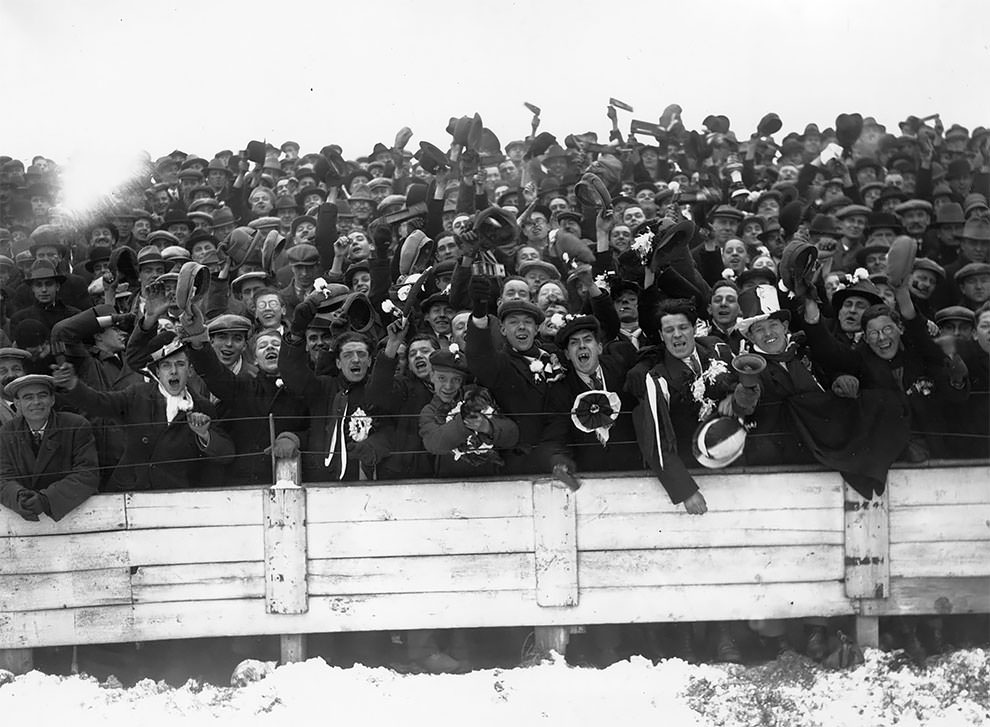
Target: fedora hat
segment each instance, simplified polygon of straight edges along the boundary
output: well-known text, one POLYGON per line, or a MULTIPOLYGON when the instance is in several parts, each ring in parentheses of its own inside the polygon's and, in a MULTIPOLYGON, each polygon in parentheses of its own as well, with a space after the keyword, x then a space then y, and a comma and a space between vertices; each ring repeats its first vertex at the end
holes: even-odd
POLYGON ((189 311, 197 304, 204 300, 208 292, 210 284, 210 273, 207 267, 198 263, 191 261, 183 264, 179 271, 175 295, 175 304, 180 310, 189 311))
POLYGON ((65 276, 59 273, 53 265, 47 260, 35 260, 32 264, 25 278, 26 282, 41 280, 53 279, 60 283, 65 282, 65 276))

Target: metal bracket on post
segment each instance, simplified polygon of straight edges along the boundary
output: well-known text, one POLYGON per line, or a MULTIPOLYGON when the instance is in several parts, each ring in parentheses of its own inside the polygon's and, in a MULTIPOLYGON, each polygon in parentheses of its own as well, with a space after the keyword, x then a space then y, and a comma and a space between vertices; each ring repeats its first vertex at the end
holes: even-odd
MULTIPOLYGON (((308 611, 306 510, 306 490, 300 486, 300 461, 298 455, 293 458, 278 460, 275 465, 275 484, 267 491, 264 501, 265 605, 268 614, 300 614, 308 611)), ((301 634, 288 634, 281 637, 283 662, 305 659, 305 637, 301 634)))
MULTIPOLYGON (((886 491, 867 501, 846 483, 844 487, 845 499, 844 513, 845 529, 844 552, 846 597, 857 600, 857 607, 861 609, 863 600, 886 599, 890 593, 889 526, 888 496, 886 491)), ((856 639, 862 646, 878 647, 878 616, 856 616, 856 639)))

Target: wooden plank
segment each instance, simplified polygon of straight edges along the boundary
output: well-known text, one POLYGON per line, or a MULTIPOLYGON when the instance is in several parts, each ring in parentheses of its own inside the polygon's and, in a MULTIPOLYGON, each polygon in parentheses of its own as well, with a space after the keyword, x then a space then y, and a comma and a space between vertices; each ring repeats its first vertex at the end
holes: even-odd
POLYGON ((70 608, 131 603, 131 594, 129 572, 127 568, 111 568, 100 570, 84 570, 71 572, 10 575, 0 575, 0 611, 30 611, 60 608, 70 608))
MULTIPOLYGON (((756 510, 842 508, 842 481, 838 474, 825 472, 757 474, 699 475, 696 480, 708 503, 709 513, 734 510, 756 510)), ((673 512, 677 510, 655 478, 643 477, 603 477, 599 478, 582 478, 582 487, 578 492, 578 516, 607 513, 673 512)))
POLYGON ((308 486, 308 523, 351 522, 375 520, 398 520, 527 517, 532 515, 532 495, 530 481, 504 482, 441 482, 417 484, 354 485, 325 487, 308 486))
POLYGON ((858 608, 865 615, 879 616, 890 615, 956 614, 971 613, 990 613, 990 577, 959 578, 945 577, 911 578, 892 577, 890 598, 880 601, 863 601, 858 608))
POLYGON ((631 588, 582 589, 580 604, 576 607, 542 608, 536 603, 534 590, 475 593, 393 594, 310 598, 310 609, 306 614, 288 615, 265 614, 264 599, 142 604, 48 611, 0 613, 0 648, 150 640, 175 638, 402 629, 591 624, 833 616, 852 613, 852 603, 844 596, 842 583, 833 582, 631 588))
POLYGON ((163 565, 201 563, 236 562, 251 560, 261 561, 264 556, 263 527, 260 523, 253 525, 160 529, 127 532, 128 563, 132 565, 163 565))
POLYGON ((890 494, 890 506, 892 511, 906 506, 984 504, 990 502, 990 465, 969 467, 951 467, 924 469, 891 470, 888 477, 888 490, 890 494))
POLYGON ((907 506, 892 510, 890 514, 890 537, 892 543, 911 542, 970 541, 990 540, 990 504, 966 504, 964 505, 939 505, 907 506))
POLYGON ((90 497, 61 520, 56 522, 43 514, 38 522, 27 521, 12 511, 0 507, 0 538, 12 536, 38 536, 123 530, 126 526, 126 517, 124 505, 124 496, 120 494, 103 494, 90 497))
POLYGON ((532 487, 536 585, 537 603, 541 606, 572 606, 578 603, 578 576, 575 496, 569 488, 557 481, 535 481, 532 487))
POLYGON ((177 491, 133 492, 126 495, 128 529, 160 529, 164 528, 247 525, 259 525, 262 521, 262 508, 261 503, 264 489, 221 490, 206 489, 193 492, 177 491))
POLYGON ((534 586, 535 558, 532 553, 506 553, 506 554, 324 559, 309 561, 308 570, 310 596, 325 595, 501 590, 522 590, 534 586))
POLYGON ((34 668, 33 659, 33 650, 29 648, 22 649, 0 649, 0 669, 9 671, 16 675, 26 674, 34 668))
POLYGON ((280 663, 285 664, 304 661, 306 658, 306 634, 286 634, 280 636, 280 663))
POLYGON ((843 576, 842 549, 838 546, 784 546, 780 547, 757 547, 622 551, 581 551, 578 555, 582 594, 585 588, 663 586, 707 584, 750 584, 813 581, 840 581, 843 576))
POLYGON ((534 551, 534 539, 531 517, 512 518, 486 518, 475 520, 408 520, 310 524, 307 529, 308 535, 307 546, 310 558, 382 557, 386 556, 529 552, 534 551))
POLYGON ((841 509, 819 509, 708 512, 701 518, 683 512, 653 512, 618 514, 582 515, 578 517, 578 546, 580 550, 615 550, 657 548, 687 548, 774 545, 841 545, 843 541, 843 517, 841 509))
POLYGON ((265 590, 266 610, 273 614, 301 613, 306 611, 308 597, 306 577, 307 542, 306 525, 306 490, 298 487, 281 487, 277 485, 267 491, 263 504, 265 521, 264 538, 265 590))
POLYGON ((846 595, 851 598, 884 598, 889 591, 890 571, 888 500, 887 493, 876 495, 870 500, 866 500, 847 484, 845 490, 845 537, 844 552, 846 595))
POLYGON ((137 567, 131 575, 131 585, 134 603, 180 601, 192 601, 264 597, 264 563, 258 562, 220 563, 137 567))
POLYGON ((121 531, 102 533, 84 533, 38 537, 12 537, 0 539, 0 575, 36 573, 51 573, 119 567, 130 565, 127 540, 128 533, 121 531))
POLYGON ((891 575, 915 578, 938 577, 977 577, 990 575, 990 542, 958 541, 950 541, 938 543, 896 543, 891 545, 891 575))

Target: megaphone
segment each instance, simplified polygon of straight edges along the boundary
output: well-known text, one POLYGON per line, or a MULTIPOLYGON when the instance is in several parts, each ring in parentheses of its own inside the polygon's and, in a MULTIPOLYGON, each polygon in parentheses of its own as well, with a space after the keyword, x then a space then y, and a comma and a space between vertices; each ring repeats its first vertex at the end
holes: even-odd
POLYGON ((766 359, 762 356, 755 353, 749 352, 736 355, 732 360, 732 367, 738 373, 740 382, 746 387, 753 387, 757 385, 759 380, 759 374, 766 368, 767 364, 766 359))

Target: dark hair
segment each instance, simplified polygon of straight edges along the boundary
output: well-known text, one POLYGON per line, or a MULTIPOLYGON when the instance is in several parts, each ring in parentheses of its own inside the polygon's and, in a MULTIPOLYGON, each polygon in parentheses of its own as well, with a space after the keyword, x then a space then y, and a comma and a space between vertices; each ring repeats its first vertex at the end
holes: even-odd
POLYGON ((332 343, 331 352, 334 359, 338 358, 344 345, 354 342, 361 343, 365 345, 369 355, 373 355, 375 350, 370 341, 364 334, 353 331, 346 331, 337 337, 332 343))
POLYGON ((990 299, 978 307, 974 312, 974 322, 978 325, 981 315, 990 312, 990 299))
POLYGON ((687 299, 668 299, 661 302, 657 307, 656 319, 659 324, 663 316, 683 314, 692 325, 696 324, 698 319, 698 315, 693 302, 687 299))
POLYGON ((865 331, 868 322, 874 319, 885 316, 890 317, 895 324, 900 325, 902 321, 899 312, 885 304, 874 304, 867 308, 861 318, 861 328, 865 331))
POLYGON ((733 280, 722 278, 715 283, 711 288, 712 296, 718 288, 725 287, 733 289, 738 295, 740 292, 738 284, 733 280))
POLYGON ((411 336, 408 340, 408 346, 409 346, 418 341, 428 341, 435 350, 440 350, 440 345, 438 339, 432 334, 424 332, 420 332, 411 336))
POLYGON ((254 295, 254 301, 256 301, 261 297, 267 295, 276 295, 284 307, 285 302, 282 296, 278 290, 272 287, 267 286, 258 290, 254 295))

